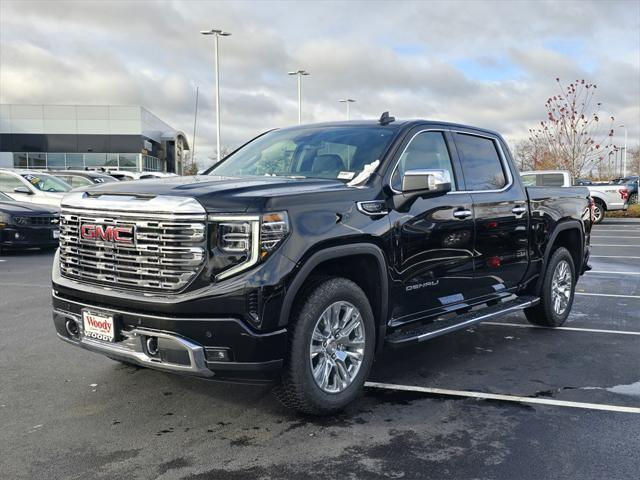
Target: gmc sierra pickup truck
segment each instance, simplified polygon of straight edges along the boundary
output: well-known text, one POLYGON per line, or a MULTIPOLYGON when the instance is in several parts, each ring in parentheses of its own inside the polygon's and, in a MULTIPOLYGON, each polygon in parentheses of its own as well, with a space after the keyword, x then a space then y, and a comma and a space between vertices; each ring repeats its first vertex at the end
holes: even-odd
POLYGON ((248 142, 201 176, 106 184, 68 193, 62 201, 60 247, 53 264, 53 320, 58 336, 65 341, 122 362, 216 380, 275 383, 274 393, 287 406, 310 414, 327 414, 343 407, 359 394, 379 350, 421 342, 498 316, 523 310, 530 323, 552 327, 562 325, 571 310, 576 282, 587 268, 592 213, 587 188, 524 188, 503 137, 491 131, 462 125, 424 121, 396 121, 385 112, 380 120, 308 125, 270 131, 248 142))

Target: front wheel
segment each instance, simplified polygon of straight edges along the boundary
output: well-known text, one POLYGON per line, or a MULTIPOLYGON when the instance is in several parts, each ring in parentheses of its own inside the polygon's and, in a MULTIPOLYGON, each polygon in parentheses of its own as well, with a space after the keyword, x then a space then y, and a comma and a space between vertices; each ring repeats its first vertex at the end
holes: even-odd
POLYGON ((285 406, 303 413, 319 415, 332 413, 343 408, 358 396, 370 371, 374 355, 375 335, 374 317, 367 296, 357 284, 345 278, 326 278, 311 283, 302 293, 293 315, 288 356, 285 361, 281 383, 274 390, 275 395, 285 406))
POLYGON ((538 305, 524 310, 525 316, 530 323, 537 325, 551 327, 559 327, 566 321, 571 309, 574 297, 576 280, 575 269, 572 256, 566 248, 560 247, 554 251, 549 260, 543 279, 540 301, 538 305))
POLYGON ((634 205, 638 203, 638 194, 636 193, 634 193, 629 196, 628 204, 630 205, 634 205))

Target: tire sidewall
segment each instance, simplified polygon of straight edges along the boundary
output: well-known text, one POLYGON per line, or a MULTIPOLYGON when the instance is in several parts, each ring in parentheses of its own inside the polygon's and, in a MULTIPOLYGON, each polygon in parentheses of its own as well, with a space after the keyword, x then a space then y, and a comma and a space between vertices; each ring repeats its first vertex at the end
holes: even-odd
POLYGON ((595 205, 595 206, 601 213, 600 217, 595 217, 593 224, 598 224, 602 222, 604 220, 605 216, 605 211, 606 211, 602 203, 596 200, 595 205))
POLYGON ((333 278, 318 284, 309 295, 299 311, 292 347, 290 362, 290 368, 294 369, 295 375, 300 380, 300 386, 308 400, 319 410, 324 410, 328 411, 342 408, 356 398, 361 390, 368 375, 373 362, 375 341, 375 326, 373 314, 367 298, 363 291, 352 281, 341 278, 333 278), (321 390, 314 380, 309 359, 311 340, 312 333, 321 314, 332 304, 338 301, 346 301, 357 307, 360 312, 365 332, 365 339, 364 358, 356 377, 351 384, 344 391, 337 393, 328 393, 321 390))
POLYGON ((577 281, 575 271, 575 267, 572 256, 566 248, 560 247, 554 251, 550 259, 544 282, 543 304, 547 317, 550 319, 553 326, 560 326, 565 322, 570 313, 575 296, 575 289, 577 281), (571 289, 571 296, 564 312, 560 315, 556 313, 552 303, 552 285, 554 273, 559 263, 564 260, 568 263, 571 273, 571 278, 572 282, 571 289))

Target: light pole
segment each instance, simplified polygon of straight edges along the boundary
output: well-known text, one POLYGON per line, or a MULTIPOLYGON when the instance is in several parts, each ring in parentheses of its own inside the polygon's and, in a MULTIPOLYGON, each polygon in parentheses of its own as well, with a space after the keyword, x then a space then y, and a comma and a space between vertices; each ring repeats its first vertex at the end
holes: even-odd
POLYGON ((622 177, 626 177, 626 172, 627 174, 626 168, 627 162, 627 129, 625 125, 619 125, 618 128, 624 128, 625 133, 624 140, 624 145, 623 166, 623 173, 622 177))
POLYGON ((215 81, 216 118, 216 143, 217 151, 216 158, 219 162, 221 153, 220 142, 220 113, 219 90, 219 66, 218 43, 218 38, 221 36, 229 36, 232 34, 231 33, 216 29, 204 30, 199 33, 206 35, 214 35, 214 59, 215 81))
POLYGON ((346 103, 347 119, 348 120, 350 120, 350 104, 356 102, 356 100, 349 98, 345 98, 347 99, 342 99, 338 101, 341 103, 346 103))
MULTIPOLYGON (((192 142, 191 159, 192 166, 196 164, 195 161, 196 132, 197 118, 198 109, 199 89, 197 85, 196 92, 195 105, 194 118, 194 122, 192 142)), ((193 166, 192 169, 193 171, 193 166)))
POLYGON ((297 76, 297 84, 298 104, 298 124, 301 125, 301 76, 305 76, 310 74, 304 70, 298 69, 300 70, 288 72, 288 75, 293 75, 297 76))

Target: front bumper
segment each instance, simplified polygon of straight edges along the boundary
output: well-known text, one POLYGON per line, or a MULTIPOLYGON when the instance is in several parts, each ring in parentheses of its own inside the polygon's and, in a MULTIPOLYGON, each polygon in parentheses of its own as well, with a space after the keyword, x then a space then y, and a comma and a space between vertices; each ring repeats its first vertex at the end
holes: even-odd
POLYGON ((54 237, 54 231, 58 231, 57 225, 54 229, 50 227, 10 226, 0 229, 0 246, 4 247, 13 248, 46 247, 58 246, 58 239, 54 237))
POLYGON ((239 320, 232 318, 188 318, 166 317, 122 310, 99 304, 89 304, 61 297, 53 291, 53 320, 58 336, 65 341, 85 349, 119 360, 154 369, 216 380, 249 383, 263 383, 277 380, 282 366, 288 333, 284 328, 275 332, 260 334, 251 331, 239 320), (85 308, 113 313, 118 336, 112 344, 83 337, 82 311, 85 308), (157 338, 159 354, 151 355, 146 347, 146 340, 151 337, 157 338), (228 361, 212 360, 210 353, 224 349, 228 354, 228 361), (74 336, 67 327, 67 322, 74 322, 78 333, 74 336), (199 342, 193 337, 208 339, 199 342))

